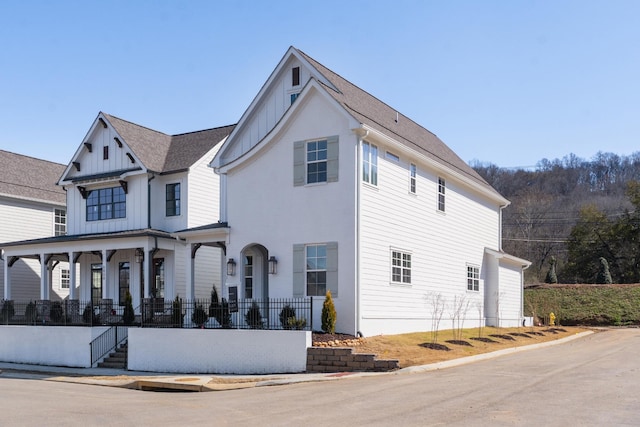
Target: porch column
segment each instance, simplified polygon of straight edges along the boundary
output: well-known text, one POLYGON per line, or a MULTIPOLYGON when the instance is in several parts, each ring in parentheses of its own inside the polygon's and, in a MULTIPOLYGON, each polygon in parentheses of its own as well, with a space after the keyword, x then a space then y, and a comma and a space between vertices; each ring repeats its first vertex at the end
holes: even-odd
POLYGON ((185 247, 185 251, 187 259, 186 278, 186 301, 193 301, 195 293, 195 280, 194 276, 195 266, 195 262, 194 245, 190 244, 185 247))
POLYGON ((143 270, 144 284, 144 293, 143 298, 150 298, 150 287, 151 279, 150 274, 151 268, 150 270, 152 254, 148 251, 146 247, 144 248, 145 256, 142 265, 143 270))
POLYGON ((68 253, 69 261, 69 274, 70 272, 69 281, 69 300, 73 300, 77 299, 76 290, 76 264, 74 261, 74 252, 72 251, 68 253))
POLYGON ((11 286, 10 279, 8 258, 5 253, 3 262, 4 264, 4 300, 11 300, 11 286))
POLYGON ((108 254, 106 249, 102 249, 102 299, 109 299, 109 289, 108 291, 109 283, 109 270, 108 265, 109 267, 107 256, 108 258, 108 254))
POLYGON ((46 254, 44 253, 39 254, 41 268, 40 277, 41 281, 40 286, 40 300, 49 300, 49 293, 48 276, 49 278, 48 270, 48 266, 46 260, 46 254))

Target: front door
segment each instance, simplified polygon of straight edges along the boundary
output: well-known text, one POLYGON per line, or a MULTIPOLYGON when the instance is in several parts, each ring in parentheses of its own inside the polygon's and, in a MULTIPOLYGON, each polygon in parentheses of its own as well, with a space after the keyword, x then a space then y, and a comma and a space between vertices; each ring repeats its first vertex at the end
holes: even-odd
POLYGON ((91 301, 93 306, 98 306, 102 297, 102 264, 91 264, 91 301))
POLYGON ((243 295, 245 299, 254 299, 259 300, 263 298, 263 282, 261 273, 263 269, 262 267, 263 261, 261 254, 252 250, 245 250, 243 258, 243 295))

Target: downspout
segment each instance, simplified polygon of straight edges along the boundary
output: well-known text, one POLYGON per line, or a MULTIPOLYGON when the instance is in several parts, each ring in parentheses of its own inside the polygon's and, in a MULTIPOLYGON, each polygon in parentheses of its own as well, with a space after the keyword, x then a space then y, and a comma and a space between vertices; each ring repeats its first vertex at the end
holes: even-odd
POLYGON ((361 228, 360 224, 361 206, 361 187, 362 165, 361 152, 362 154, 362 142, 368 135, 370 131, 360 128, 355 130, 358 135, 358 142, 356 146, 356 166, 355 188, 356 192, 355 221, 355 280, 356 286, 355 293, 356 303, 355 307, 356 313, 356 336, 363 336, 361 329, 361 285, 360 281, 361 277, 361 263, 360 259, 361 249, 361 228))
MULTIPOLYGON (((150 229, 151 227, 151 181, 155 178, 155 174, 151 174, 151 178, 148 178, 147 207, 147 221, 148 219, 147 228, 150 229)), ((157 240, 156 242, 156 248, 157 246, 157 240)))

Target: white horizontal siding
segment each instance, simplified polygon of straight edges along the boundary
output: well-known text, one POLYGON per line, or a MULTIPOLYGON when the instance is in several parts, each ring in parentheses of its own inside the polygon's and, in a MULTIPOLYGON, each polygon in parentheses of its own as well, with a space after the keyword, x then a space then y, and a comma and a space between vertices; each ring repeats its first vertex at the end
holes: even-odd
POLYGON ((387 319, 412 329, 423 320, 422 330, 429 326, 432 313, 431 296, 439 293, 445 302, 444 319, 448 319, 453 308, 454 299, 463 297, 470 302, 466 319, 477 318, 476 308, 483 298, 482 292, 467 292, 467 264, 475 265, 481 269, 485 247, 497 248, 499 231, 499 209, 467 191, 455 181, 446 177, 446 200, 444 213, 437 211, 438 175, 422 166, 414 160, 401 157, 399 162, 385 158, 386 147, 378 145, 378 187, 362 184, 361 195, 361 311, 364 324, 374 325, 374 319, 387 319), (412 285, 391 283, 391 248, 412 253, 412 285), (409 162, 418 165, 416 195, 409 192, 409 162))

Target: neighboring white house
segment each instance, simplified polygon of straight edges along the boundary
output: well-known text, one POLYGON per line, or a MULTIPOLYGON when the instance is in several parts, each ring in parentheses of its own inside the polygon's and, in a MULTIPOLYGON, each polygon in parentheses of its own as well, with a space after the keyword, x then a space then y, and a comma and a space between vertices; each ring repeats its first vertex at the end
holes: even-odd
POLYGON ((135 308, 145 298, 173 298, 176 294, 189 299, 209 296, 213 285, 220 285, 224 244, 214 243, 193 248, 172 236, 173 232, 206 224, 214 228, 219 217, 218 209, 219 179, 208 166, 223 141, 234 127, 230 126, 170 136, 100 112, 68 165, 57 171, 59 190, 54 192, 62 210, 66 191, 67 233, 63 236, 42 238, 53 233, 53 207, 49 207, 48 230, 37 230, 26 236, 11 236, 2 240, 31 239, 0 244, 4 251, 4 299, 20 301, 25 293, 36 291, 45 300, 50 286, 46 274, 28 289, 25 283, 20 281, 16 266, 31 259, 43 261, 36 272, 54 268, 57 262, 70 262, 75 268, 70 269, 68 299, 122 305, 127 290, 131 292, 135 308))
MULTIPOLYGON (((62 236, 66 234, 66 218, 65 191, 55 184, 64 170, 64 165, 0 150, 0 223, 0 241, 11 241, 49 236, 62 236)), ((69 293, 69 270, 68 263, 59 263, 55 269, 48 270, 50 287, 42 294, 39 287, 41 271, 39 261, 30 259, 20 259, 11 265, 14 288, 14 297, 23 301, 46 299, 57 300, 64 299, 69 293)), ((4 276, 5 264, 0 263, 0 298, 5 295, 4 276)))
POLYGON ((293 47, 285 54, 210 164, 220 176, 220 221, 228 226, 207 230, 188 230, 176 234, 191 244, 225 241, 230 275, 225 278, 226 288, 237 287, 240 298, 272 298, 313 297, 315 329, 319 329, 322 303, 328 290, 332 293, 337 312, 337 331, 365 335, 431 330, 433 314, 443 309, 441 328, 449 326, 457 305, 467 327, 482 325, 516 326, 522 323, 523 270, 530 263, 501 252, 501 211, 509 203, 434 134, 293 47))

